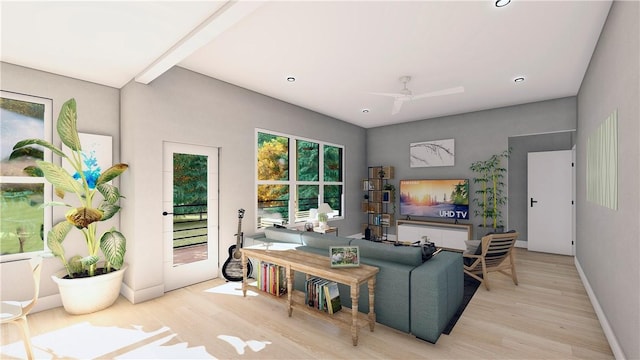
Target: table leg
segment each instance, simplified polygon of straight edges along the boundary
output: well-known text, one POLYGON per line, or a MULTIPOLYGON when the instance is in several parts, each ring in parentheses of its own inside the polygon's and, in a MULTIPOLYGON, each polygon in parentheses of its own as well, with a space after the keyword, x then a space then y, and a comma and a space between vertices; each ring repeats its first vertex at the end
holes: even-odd
POLYGON ((369 311, 368 316, 370 331, 373 333, 376 320, 375 308, 374 307, 375 299, 374 301, 375 293, 375 286, 376 280, 375 276, 368 280, 369 303, 369 311))
POLYGON ((291 317, 292 315, 292 302, 293 284, 294 278, 292 275, 293 272, 290 265, 286 266, 287 289, 287 302, 288 316, 291 317))
POLYGON ((352 323, 351 330, 353 346, 357 346, 358 338, 357 318, 358 314, 358 310, 359 288, 359 284, 355 282, 351 284, 351 288, 350 293, 351 291, 352 309, 352 323))
POLYGON ((243 273, 242 288, 243 297, 246 297, 248 279, 247 278, 248 274, 247 273, 247 262, 248 260, 244 252, 241 253, 242 273, 243 273))

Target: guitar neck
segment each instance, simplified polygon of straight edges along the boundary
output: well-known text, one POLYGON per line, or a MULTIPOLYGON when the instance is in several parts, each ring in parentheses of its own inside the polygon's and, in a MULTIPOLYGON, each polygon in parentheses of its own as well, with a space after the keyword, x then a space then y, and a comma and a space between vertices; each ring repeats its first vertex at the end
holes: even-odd
POLYGON ((237 242, 236 247, 239 248, 242 246, 242 229, 241 231, 242 225, 242 218, 239 218, 238 224, 237 237, 237 242))

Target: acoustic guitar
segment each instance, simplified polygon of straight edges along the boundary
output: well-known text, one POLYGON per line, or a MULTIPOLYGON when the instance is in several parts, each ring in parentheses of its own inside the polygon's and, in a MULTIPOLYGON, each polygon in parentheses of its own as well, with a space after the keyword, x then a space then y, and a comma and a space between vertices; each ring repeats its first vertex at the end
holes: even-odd
MULTIPOLYGON (((222 269, 223 276, 229 281, 243 281, 243 276, 241 254, 240 250, 243 244, 242 221, 245 210, 240 208, 238 211, 238 226, 236 244, 230 246, 228 250, 229 257, 225 262, 222 269)), ((252 271, 252 266, 250 261, 247 261, 247 275, 250 275, 252 271)))

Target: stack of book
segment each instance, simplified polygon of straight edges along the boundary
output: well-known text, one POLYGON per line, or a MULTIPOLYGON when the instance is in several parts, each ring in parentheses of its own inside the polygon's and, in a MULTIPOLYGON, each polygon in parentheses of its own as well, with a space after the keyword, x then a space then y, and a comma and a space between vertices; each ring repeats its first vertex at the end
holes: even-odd
POLYGON ((322 311, 328 312, 329 314, 333 314, 341 309, 341 305, 337 283, 332 281, 316 277, 307 278, 305 285, 305 303, 312 307, 322 311))
POLYGON ((257 285, 258 289, 277 296, 281 296, 287 292, 287 281, 284 267, 266 262, 259 262, 257 278, 257 285))

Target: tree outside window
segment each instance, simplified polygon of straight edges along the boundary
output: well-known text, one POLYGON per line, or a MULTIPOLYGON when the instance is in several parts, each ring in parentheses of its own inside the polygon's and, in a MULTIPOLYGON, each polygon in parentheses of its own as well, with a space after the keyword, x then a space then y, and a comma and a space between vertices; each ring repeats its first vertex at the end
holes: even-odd
POLYGON ((282 225, 294 222, 306 222, 309 218, 311 209, 317 209, 321 202, 328 202, 334 211, 334 215, 342 215, 343 169, 342 165, 343 147, 325 144, 319 141, 304 139, 258 131, 257 138, 257 218, 258 228, 268 227, 274 224, 282 225), (294 166, 290 167, 290 161, 294 166))

